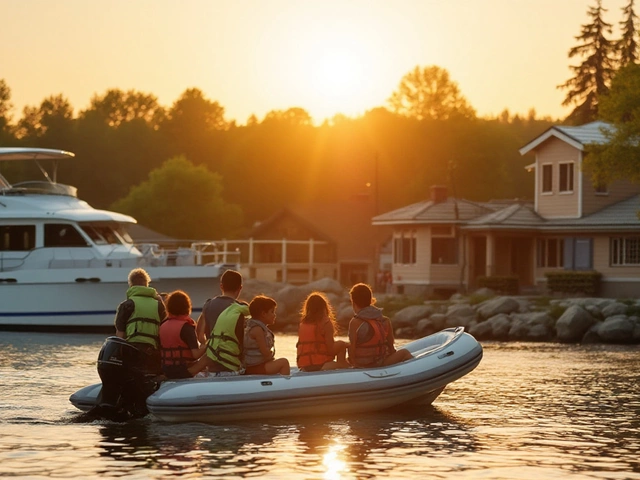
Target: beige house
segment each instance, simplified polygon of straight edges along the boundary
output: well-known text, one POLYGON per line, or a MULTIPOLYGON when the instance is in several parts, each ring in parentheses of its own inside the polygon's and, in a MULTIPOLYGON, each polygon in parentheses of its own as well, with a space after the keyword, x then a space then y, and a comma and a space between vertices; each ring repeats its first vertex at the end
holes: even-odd
POLYGON ((640 222, 637 213, 640 208, 640 186, 624 181, 617 181, 609 185, 594 185, 589 176, 581 170, 586 145, 606 141, 602 131, 607 125, 601 122, 594 122, 578 127, 554 126, 520 149, 521 154, 535 154, 535 162, 527 167, 535 176, 534 202, 530 204, 521 202, 496 201, 481 203, 447 197, 446 187, 432 186, 431 199, 374 217, 373 226, 393 226, 393 254, 392 271, 394 290, 407 293, 448 293, 476 289, 479 276, 517 276, 522 293, 544 291, 546 282, 545 272, 556 270, 595 270, 602 274, 601 295, 614 297, 637 296, 640 292, 640 222))

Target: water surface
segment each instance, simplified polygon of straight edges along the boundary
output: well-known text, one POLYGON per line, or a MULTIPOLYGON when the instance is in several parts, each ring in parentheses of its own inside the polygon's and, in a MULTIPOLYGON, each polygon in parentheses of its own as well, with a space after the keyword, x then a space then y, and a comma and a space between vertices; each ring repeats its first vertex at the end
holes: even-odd
MULTIPOLYGON (((102 421, 88 421, 67 401, 70 394, 83 386, 99 381, 95 366, 96 355, 106 335, 38 334, 2 332, 0 342, 0 476, 68 478, 107 477, 132 478, 246 478, 250 477, 327 479, 398 478, 447 478, 521 479, 576 478, 640 479, 640 346, 575 346, 571 345, 484 342, 484 357, 477 370, 447 387, 432 407, 345 417, 287 418, 272 421, 214 425, 199 423, 167 424, 148 416, 127 424, 102 421)), ((295 336, 277 336, 278 355, 295 360, 295 336)))

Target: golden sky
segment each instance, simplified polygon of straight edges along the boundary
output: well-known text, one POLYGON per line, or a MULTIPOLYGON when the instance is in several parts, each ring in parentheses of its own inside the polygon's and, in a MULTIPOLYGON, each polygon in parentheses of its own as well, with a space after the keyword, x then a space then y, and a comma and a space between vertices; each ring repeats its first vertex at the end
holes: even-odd
MULTIPOLYGON (((169 107, 186 88, 196 87, 225 108, 226 118, 244 124, 252 113, 260 119, 271 110, 302 107, 318 122, 339 112, 353 117, 377 106, 384 106, 404 74, 418 66, 436 65, 446 69, 479 115, 495 115, 506 109, 524 115, 533 107, 539 116, 560 117, 571 110, 560 105, 566 93, 555 87, 570 78, 569 65, 579 62, 567 56, 595 0, 113 0, 0 0, 3 21, 0 30, 0 76, 11 87, 15 118, 25 105, 39 105, 46 96, 63 94, 77 111, 87 107, 94 93, 103 94, 108 88, 132 89, 157 95, 161 104, 169 107)), ((626 0, 603 0, 606 22, 613 24, 615 37, 626 0)))

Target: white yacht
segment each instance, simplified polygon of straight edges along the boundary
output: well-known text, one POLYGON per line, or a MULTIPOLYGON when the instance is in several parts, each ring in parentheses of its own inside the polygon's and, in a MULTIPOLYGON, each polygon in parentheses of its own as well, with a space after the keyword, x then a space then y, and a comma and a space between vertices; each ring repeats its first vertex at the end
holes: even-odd
POLYGON ((36 162, 44 176, 43 181, 31 181, 12 184, 0 173, 0 329, 41 330, 57 329, 66 331, 112 328, 117 305, 125 299, 128 273, 135 267, 145 268, 152 280, 151 284, 159 293, 182 289, 190 295, 196 316, 206 299, 219 293, 219 277, 226 268, 238 268, 234 254, 220 251, 213 242, 196 242, 184 247, 167 249, 155 244, 134 244, 126 229, 137 221, 128 215, 92 208, 88 203, 77 198, 76 188, 55 182, 58 161, 74 157, 73 153, 60 150, 33 148, 0 148, 0 166, 7 161, 31 160, 36 162), (51 176, 41 163, 46 160, 54 163, 51 176))

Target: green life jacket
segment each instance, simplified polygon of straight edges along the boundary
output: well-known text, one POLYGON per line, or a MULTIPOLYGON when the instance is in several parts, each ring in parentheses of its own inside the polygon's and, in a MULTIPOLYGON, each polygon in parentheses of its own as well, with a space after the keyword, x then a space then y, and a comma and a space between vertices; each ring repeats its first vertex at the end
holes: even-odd
POLYGON ((150 344, 155 348, 159 348, 159 328, 161 321, 159 317, 158 308, 157 292, 154 288, 142 286, 132 286, 126 291, 127 298, 132 300, 135 306, 134 311, 126 324, 125 339, 129 342, 150 344))
POLYGON ((249 306, 238 303, 233 303, 220 314, 213 328, 207 347, 206 354, 208 358, 232 371, 239 371, 242 367, 242 354, 239 341, 236 334, 236 328, 240 315, 249 316, 249 306))

